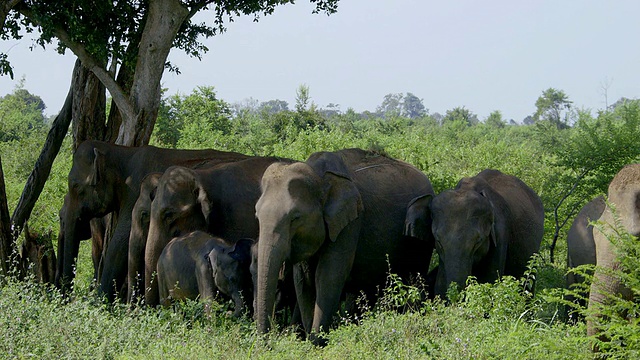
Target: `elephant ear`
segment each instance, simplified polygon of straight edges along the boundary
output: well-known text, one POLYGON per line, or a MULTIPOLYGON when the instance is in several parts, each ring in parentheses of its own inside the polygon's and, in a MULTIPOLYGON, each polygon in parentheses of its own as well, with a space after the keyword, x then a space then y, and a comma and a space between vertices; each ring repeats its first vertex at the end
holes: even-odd
POLYGON ((229 256, 240 263, 250 263, 252 259, 252 247, 255 242, 255 240, 248 238, 242 238, 230 249, 229 256))
POLYGON ((409 202, 405 219, 404 234, 406 236, 413 237, 422 240, 429 241, 433 239, 431 227, 432 223, 431 212, 430 206, 433 198, 433 194, 424 194, 413 199, 409 202))
POLYGON ((194 176, 194 184, 195 182, 194 190, 194 194, 197 198, 197 202, 200 204, 202 213, 208 225, 210 217, 212 210, 212 205, 209 197, 202 183, 198 178, 194 176))
POLYGON ((503 214, 498 213, 498 208, 494 205, 495 201, 491 198, 498 195, 491 191, 485 189, 480 191, 480 194, 487 199, 491 207, 492 219, 490 231, 490 239, 495 249, 495 253, 491 261, 492 267, 498 270, 500 275, 504 274, 508 246, 508 242, 506 238, 506 226, 503 214))
POLYGON ((350 178, 344 174, 331 171, 326 171, 323 177, 325 197, 323 208, 324 218, 331 241, 335 241, 340 233, 348 224, 357 219, 363 208, 362 200, 359 192, 357 188, 350 178))
POLYGON ((95 186, 101 182, 103 176, 104 178, 105 166, 106 158, 105 153, 94 147, 94 157, 92 169, 92 172, 89 177, 89 185, 95 186))

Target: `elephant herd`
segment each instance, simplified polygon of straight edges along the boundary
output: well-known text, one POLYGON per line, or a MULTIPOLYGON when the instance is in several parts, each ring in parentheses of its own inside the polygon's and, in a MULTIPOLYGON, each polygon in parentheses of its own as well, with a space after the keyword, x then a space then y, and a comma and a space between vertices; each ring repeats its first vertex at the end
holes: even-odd
MULTIPOLYGON (((295 293, 295 310, 299 323, 314 343, 323 343, 322 332, 328 330, 345 294, 364 294, 373 301, 389 270, 405 279, 418 274, 427 276, 434 248, 440 260, 430 292, 443 296, 452 282, 464 287, 467 276, 473 275, 481 282, 492 282, 502 275, 522 276, 531 255, 538 251, 542 240, 544 216, 542 202, 535 192, 519 179, 495 170, 485 170, 473 177, 461 179, 455 188, 436 195, 427 176, 412 165, 375 152, 355 149, 313 153, 305 162, 275 157, 262 157, 212 150, 177 150, 152 147, 125 147, 97 141, 86 141, 76 149, 68 179, 69 190, 60 213, 60 229, 55 284, 65 293, 70 290, 81 239, 93 238, 95 276, 99 293, 109 300, 143 301, 147 305, 170 304, 172 300, 214 297, 219 292, 233 299, 235 316, 252 312, 260 332, 267 332, 272 322, 279 292, 295 293), (111 223, 103 243, 100 229, 111 223)), ((578 249, 575 256, 569 242, 570 265, 588 261, 578 249)), ((600 262, 600 247, 596 238, 595 248, 600 262)))

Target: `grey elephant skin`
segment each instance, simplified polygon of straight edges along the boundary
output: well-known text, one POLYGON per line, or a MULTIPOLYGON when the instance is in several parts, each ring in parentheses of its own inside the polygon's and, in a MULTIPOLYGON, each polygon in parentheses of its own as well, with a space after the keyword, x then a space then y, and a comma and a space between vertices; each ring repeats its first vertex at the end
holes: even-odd
MULTIPOLYGON (((568 271, 582 265, 596 265, 596 251, 594 239, 594 230, 590 222, 597 221, 601 216, 605 208, 604 196, 598 196, 583 206, 583 207, 576 216, 567 234, 567 265, 568 271)), ((570 271, 566 275, 566 286, 568 289, 575 284, 584 282, 584 278, 570 271)), ((587 302, 581 301, 580 305, 585 306, 587 302)), ((568 300, 573 301, 572 297, 568 300)))
POLYGON ((273 157, 254 157, 205 169, 192 169, 180 166, 173 166, 165 171, 159 181, 151 208, 151 215, 144 258, 145 270, 145 304, 154 306, 159 303, 156 282, 152 281, 158 259, 162 251, 171 239, 196 230, 201 230, 234 243, 243 238, 257 239, 258 235, 258 222, 255 216, 255 204, 260 195, 260 180, 265 169, 271 164, 278 161, 290 161, 285 159, 273 157))
POLYGON ((357 149, 347 149, 342 151, 313 153, 306 161, 289 164, 275 163, 267 169, 262 179, 262 194, 256 205, 256 214, 259 220, 258 263, 256 314, 258 332, 268 332, 273 315, 279 271, 285 261, 290 261, 294 268, 294 282, 304 328, 316 344, 324 344, 320 331, 329 331, 332 317, 337 313, 341 293, 358 293, 362 289, 371 299, 377 286, 383 286, 389 268, 406 279, 410 272, 427 273, 430 259, 426 256, 428 243, 402 235, 408 202, 421 194, 434 194, 428 177, 409 164, 373 152, 357 149))
POLYGON ((156 188, 162 173, 156 172, 148 175, 144 178, 141 184, 139 197, 136 201, 132 210, 132 221, 129 239, 128 256, 127 301, 134 302, 138 300, 144 285, 144 276, 145 272, 144 263, 144 256, 150 219, 150 213, 151 203, 155 195, 156 188))
POLYGON ((80 241, 90 237, 90 220, 112 213, 117 217, 117 223, 111 236, 107 239, 103 256, 103 265, 98 287, 99 293, 105 295, 108 300, 113 300, 116 295, 124 297, 126 289, 128 242, 130 233, 132 208, 139 195, 141 181, 150 172, 161 172, 171 165, 178 164, 193 166, 205 161, 224 162, 235 161, 248 158, 243 154, 213 150, 177 150, 157 148, 152 146, 128 147, 97 141, 85 141, 75 150, 72 167, 68 176, 68 190, 61 222, 64 226, 58 246, 58 267, 56 275, 56 283, 63 292, 67 291, 74 277, 74 266, 77 258, 80 241))
MULTIPOLYGON (((613 231, 610 227, 615 223, 611 208, 607 205, 599 220, 604 226, 603 231, 594 230, 593 234, 596 251, 596 261, 597 265, 590 291, 588 307, 591 313, 597 314, 599 306, 607 305, 607 294, 616 294, 627 300, 632 299, 632 292, 624 286, 620 278, 614 274, 611 274, 611 270, 619 268, 615 247, 608 238, 613 235, 613 231)), ((610 203, 615 205, 616 211, 622 226, 628 233, 636 237, 640 236, 640 164, 632 164, 626 166, 618 172, 609 185, 607 196, 610 203)), ((589 336, 599 335, 597 323, 598 314, 595 321, 592 317, 587 319, 587 332, 589 336)), ((601 336, 601 340, 606 340, 601 336)))
POLYGON ((224 240, 201 231, 195 231, 180 237, 175 238, 168 243, 158 260, 157 267, 157 279, 161 305, 168 306, 173 300, 198 299, 209 300, 214 298, 218 291, 232 298, 235 306, 234 316, 240 316, 245 308, 243 301, 245 296, 251 301, 252 293, 251 277, 249 271, 249 263, 251 259, 250 250, 253 240, 245 238, 232 245, 224 240))
POLYGON ((439 260, 435 289, 436 295, 445 296, 449 286, 453 282, 457 283, 460 289, 465 287, 468 276, 474 275, 479 282, 491 282, 503 275, 518 277, 523 275, 530 257, 539 250, 544 230, 544 212, 542 202, 535 192, 519 179, 496 170, 485 170, 473 177, 461 179, 454 190, 446 190, 433 198, 426 196, 413 202, 408 212, 416 208, 421 209, 431 216, 431 227, 439 260))

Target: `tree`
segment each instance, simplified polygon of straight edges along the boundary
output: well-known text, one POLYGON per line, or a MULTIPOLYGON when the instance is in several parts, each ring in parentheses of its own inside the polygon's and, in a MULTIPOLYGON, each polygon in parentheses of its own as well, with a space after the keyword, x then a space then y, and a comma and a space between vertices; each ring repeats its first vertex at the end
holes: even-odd
POLYGON ((277 99, 273 99, 275 100, 271 100, 264 102, 260 103, 259 110, 265 112, 269 114, 273 114, 284 111, 288 111, 289 110, 288 103, 285 101, 277 99))
MULTIPOLYGON (((117 109, 121 119, 116 142, 125 145, 141 145, 148 142, 155 123, 160 102, 160 81, 166 66, 176 71, 176 67, 167 63, 168 54, 174 46, 199 59, 208 49, 198 41, 200 36, 209 37, 225 31, 225 22, 243 14, 253 15, 256 20, 262 15, 271 14, 278 5, 292 3, 292 0, 266 0, 219 2, 208 0, 198 0, 117 1, 97 2, 90 0, 28 1, 0 0, 2 35, 6 38, 20 39, 25 31, 30 32, 37 28, 42 32, 36 43, 44 46, 56 40, 58 52, 71 50, 108 90, 113 99, 112 111, 117 109), (199 11, 212 8, 214 21, 211 25, 194 23, 192 19, 199 11)), ((316 4, 316 12, 323 11, 330 14, 337 10, 337 0, 310 0, 316 4)), ((2 54, 0 68, 6 74, 12 75, 6 54, 2 54)))
POLYGON ((0 98, 0 130, 0 142, 19 140, 26 137, 32 132, 45 129, 45 118, 43 112, 45 105, 41 98, 32 94, 24 88, 24 83, 22 80, 17 86, 12 93, 0 98))
POLYGON ((231 107, 225 102, 217 98, 213 87, 202 86, 197 88, 189 95, 176 94, 163 101, 162 116, 158 117, 157 125, 153 135, 163 144, 174 148, 180 143, 186 147, 203 146, 206 142, 206 138, 217 134, 228 135, 231 128, 231 107))
POLYGON ((506 125, 506 123, 503 119, 502 113, 498 110, 494 110, 496 111, 491 112, 485 121, 485 124, 491 127, 502 128, 506 125))
MULTIPOLYGON (((172 47, 176 47, 199 59, 208 49, 198 41, 200 36, 209 37, 225 31, 225 22, 243 14, 253 16, 256 21, 260 15, 270 15, 278 5, 293 3, 293 0, 264 0, 221 2, 206 0, 103 1, 83 0, 60 0, 56 1, 38 0, 0 0, 0 36, 4 39, 21 39, 24 34, 39 30, 38 45, 44 47, 55 42, 58 52, 72 51, 79 60, 75 66, 69 94, 59 118, 50 132, 39 159, 48 161, 56 157, 62 138, 68 129, 69 121, 73 116, 75 143, 87 138, 96 138, 124 145, 142 145, 148 143, 157 118, 161 95, 160 81, 165 68, 178 72, 178 68, 166 61, 172 47), (213 12, 213 24, 195 23, 191 20, 198 12, 211 8, 213 12), (105 88, 112 95, 112 103, 109 118, 105 124, 105 88)), ((37 174, 33 189, 26 186, 21 198, 36 200, 52 165, 39 160, 33 174, 37 174)), ((317 5, 314 12, 335 13, 339 0, 309 0, 317 5)), ((14 76, 7 54, 0 53, 0 75, 14 76)), ((18 217, 28 219, 30 210, 27 206, 18 217)), ((23 224, 16 224, 20 230, 23 224)))
POLYGON ((536 111, 533 115, 534 122, 538 122, 543 121, 555 126, 559 129, 564 129, 569 127, 569 114, 572 102, 563 91, 552 88, 543 91, 542 95, 538 98, 535 104, 536 108, 536 111))
POLYGON ((379 116, 388 118, 393 117, 400 116, 402 112, 402 103, 403 95, 400 93, 390 93, 384 96, 383 101, 381 105, 377 107, 376 112, 379 116))
POLYGON ((427 115, 428 111, 423 104, 423 100, 411 93, 409 91, 404 97, 402 103, 402 116, 413 119, 427 115))
POLYGON ((479 121, 476 114, 474 114, 463 106, 461 107, 456 107, 452 109, 447 110, 442 120, 442 124, 450 122, 459 121, 464 123, 468 126, 476 125, 479 121))

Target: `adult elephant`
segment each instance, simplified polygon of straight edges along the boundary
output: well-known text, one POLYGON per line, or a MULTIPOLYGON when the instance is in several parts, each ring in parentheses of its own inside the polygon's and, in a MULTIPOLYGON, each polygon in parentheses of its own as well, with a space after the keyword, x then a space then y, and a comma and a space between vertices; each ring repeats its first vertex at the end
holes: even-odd
MULTIPOLYGON (((596 261, 597 265, 590 291, 589 302, 589 312, 596 315, 600 308, 606 305, 608 296, 617 295, 628 300, 632 299, 632 293, 612 271, 620 268, 615 247, 609 239, 611 235, 615 236, 614 230, 608 227, 614 225, 614 217, 610 207, 606 206, 599 221, 605 225, 604 232, 595 230, 593 235, 596 249, 596 261)), ((621 169, 611 182, 608 189, 608 201, 615 206, 617 216, 623 229, 633 236, 640 237, 640 164, 630 164, 621 169)), ((587 332, 590 336, 599 334, 598 323, 598 315, 587 320, 587 332)))
POLYGON ((265 169, 274 162, 290 160, 273 157, 253 157, 244 160, 205 169, 192 169, 180 166, 173 166, 165 171, 159 181, 151 208, 151 217, 144 258, 145 268, 145 304, 156 306, 159 302, 157 284, 153 277, 160 254, 171 239, 196 230, 202 230, 233 243, 243 238, 257 239, 258 233, 258 223, 255 217, 255 204, 260 195, 260 180, 265 169))
POLYGON ((455 189, 443 192, 432 199, 427 196, 415 200, 411 206, 421 208, 430 213, 432 223, 431 227, 435 240, 435 246, 440 261, 436 278, 435 291, 436 295, 444 296, 451 282, 457 283, 460 289, 464 287, 468 276, 473 275, 481 282, 491 282, 503 275, 522 276, 530 258, 539 248, 543 234, 544 212, 542 202, 535 192, 519 179, 496 170, 484 170, 475 176, 461 179, 455 189))
POLYGON ((155 191, 159 180, 162 175, 159 171, 148 175, 144 178, 141 184, 139 197, 136 201, 132 210, 132 221, 129 239, 128 256, 128 278, 127 284, 128 288, 127 297, 127 301, 131 302, 135 302, 139 297, 140 292, 144 285, 144 253, 146 246, 150 217, 150 213, 151 203, 155 195, 155 191))
POLYGON ((235 307, 234 316, 239 317, 245 309, 243 298, 250 304, 252 300, 252 287, 249 269, 251 258, 251 251, 252 239, 242 239, 233 245, 221 238, 212 236, 202 231, 195 231, 183 236, 175 238, 169 242, 162 252, 157 264, 157 278, 161 305, 168 306, 174 300, 198 299, 209 300, 213 298, 218 291, 232 298, 235 307))
POLYGON ((433 194, 432 186, 425 175, 409 164, 369 151, 358 149, 347 149, 342 151, 313 153, 306 161, 291 164, 275 163, 267 169, 262 179, 262 194, 256 205, 256 214, 259 220, 258 265, 256 315, 259 333, 268 332, 272 319, 279 271, 286 260, 294 265, 295 288, 304 328, 316 345, 325 342, 319 332, 328 331, 333 316, 337 311, 342 292, 357 293, 361 290, 373 295, 377 286, 383 286, 390 266, 392 272, 405 276, 412 272, 426 274, 430 261, 426 242, 403 236, 403 227, 409 201, 420 194, 433 194))
MULTIPOLYGON (((605 208, 604 196, 598 196, 583 206, 579 213, 576 216, 567 234, 567 265, 568 271, 581 265, 596 264, 596 251, 594 239, 593 227, 589 222, 598 220, 601 216, 605 208)), ((584 278, 570 271, 566 274, 566 286, 568 289, 574 284, 584 282, 584 278)), ((582 306, 586 305, 586 301, 579 301, 582 306)), ((573 297, 568 300, 573 301, 573 297)))
POLYGON ((63 292, 67 291, 74 277, 74 266, 77 258, 80 241, 90 237, 90 220, 113 212, 117 219, 117 224, 105 246, 102 269, 98 290, 110 300, 114 299, 116 293, 121 293, 127 274, 127 256, 128 242, 131 224, 131 213, 133 206, 139 195, 141 181, 148 173, 164 171, 168 167, 175 164, 195 166, 204 162, 229 162, 248 158, 243 154, 213 150, 178 150, 157 148, 152 146, 126 147, 104 142, 89 140, 80 144, 74 153, 72 167, 68 176, 68 188, 61 222, 64 226, 61 236, 64 240, 58 247, 58 267, 56 275, 56 284, 63 292))

